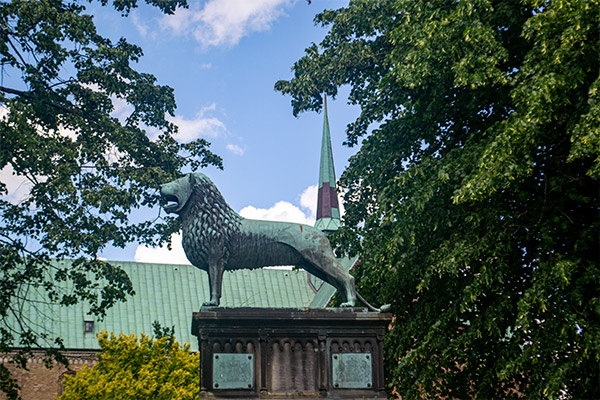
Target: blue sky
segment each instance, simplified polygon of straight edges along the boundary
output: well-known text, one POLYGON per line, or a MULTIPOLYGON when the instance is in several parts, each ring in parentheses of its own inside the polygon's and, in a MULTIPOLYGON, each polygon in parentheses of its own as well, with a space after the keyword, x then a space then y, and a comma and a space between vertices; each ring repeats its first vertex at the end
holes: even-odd
MULTIPOLYGON (((221 171, 213 168, 203 170, 217 185, 231 206, 246 217, 313 223, 316 196, 323 115, 312 112, 293 117, 289 98, 273 90, 275 81, 292 77, 291 67, 312 42, 319 43, 328 30, 313 24, 314 16, 324 9, 344 7, 348 1, 334 0, 313 0, 310 5, 304 0, 209 0, 199 2, 191 0, 189 10, 178 10, 174 16, 166 16, 144 4, 125 19, 108 7, 96 7, 92 9, 99 32, 115 40, 122 36, 143 48, 144 54, 137 69, 155 75, 160 83, 174 88, 178 107, 173 121, 180 127, 181 141, 202 137, 212 142, 212 150, 223 157, 225 169, 221 171)), ((336 171, 338 177, 356 149, 343 146, 346 125, 355 119, 360 110, 347 104, 347 90, 341 92, 336 100, 328 99, 329 118, 336 171)), ((101 256, 111 260, 129 260, 163 262, 186 262, 176 237, 173 254, 164 249, 150 249, 132 245, 124 249, 106 249, 101 256)), ((144 211, 151 218, 158 214, 158 209, 144 211)))

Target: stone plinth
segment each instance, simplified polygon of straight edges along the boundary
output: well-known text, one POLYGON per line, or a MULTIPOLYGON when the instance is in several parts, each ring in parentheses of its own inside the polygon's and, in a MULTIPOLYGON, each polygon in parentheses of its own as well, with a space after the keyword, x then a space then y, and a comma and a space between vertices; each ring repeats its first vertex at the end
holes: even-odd
POLYGON ((383 339, 391 319, 391 314, 370 313, 361 308, 302 309, 246 308, 206 308, 197 313, 193 313, 192 334, 197 336, 201 357, 200 383, 201 387, 200 398, 248 398, 287 399, 292 398, 385 399, 383 367, 383 339))

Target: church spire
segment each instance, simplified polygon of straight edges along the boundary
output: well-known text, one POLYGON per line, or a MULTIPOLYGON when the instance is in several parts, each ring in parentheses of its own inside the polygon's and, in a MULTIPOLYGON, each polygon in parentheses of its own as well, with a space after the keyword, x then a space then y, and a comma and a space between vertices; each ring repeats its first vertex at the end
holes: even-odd
POLYGON ((319 176, 317 212, 315 227, 327 233, 335 231, 340 227, 340 215, 337 195, 336 190, 336 182, 328 119, 326 95, 324 98, 324 117, 322 138, 321 153, 319 176))

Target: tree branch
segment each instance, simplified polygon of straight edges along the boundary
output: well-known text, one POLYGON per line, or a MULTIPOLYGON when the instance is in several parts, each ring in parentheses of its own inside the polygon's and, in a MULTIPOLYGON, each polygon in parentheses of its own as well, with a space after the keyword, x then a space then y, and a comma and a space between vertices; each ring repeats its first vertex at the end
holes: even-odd
POLYGON ((27 64, 27 63, 16 47, 10 39, 8 34, 5 34, 5 38, 6 40, 10 45, 20 60, 21 60, 22 66, 23 67, 29 64, 27 64))
POLYGON ((77 110, 72 108, 63 106, 41 98, 31 91, 23 91, 2 86, 0 86, 0 91, 5 93, 12 94, 32 100, 36 100, 69 114, 75 114, 77 110))

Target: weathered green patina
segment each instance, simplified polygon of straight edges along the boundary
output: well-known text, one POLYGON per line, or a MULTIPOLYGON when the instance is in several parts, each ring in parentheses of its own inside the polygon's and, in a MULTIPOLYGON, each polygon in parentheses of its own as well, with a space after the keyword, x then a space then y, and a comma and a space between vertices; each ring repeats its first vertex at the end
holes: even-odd
POLYGON ((209 178, 200 173, 194 173, 161 186, 161 193, 166 211, 179 214, 182 223, 183 247, 187 257, 193 265, 208 272, 211 297, 204 305, 215 306, 220 304, 223 271, 248 268, 252 269, 266 266, 295 265, 302 268, 335 287, 339 290, 344 306, 354 306, 357 298, 353 278, 335 257, 327 237, 318 229, 304 224, 244 219, 227 204, 219 191, 209 178))

